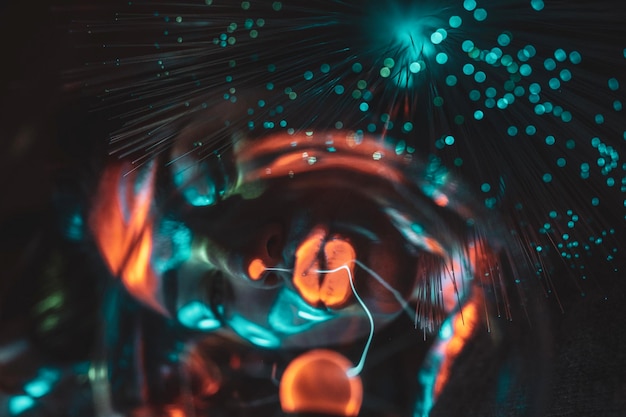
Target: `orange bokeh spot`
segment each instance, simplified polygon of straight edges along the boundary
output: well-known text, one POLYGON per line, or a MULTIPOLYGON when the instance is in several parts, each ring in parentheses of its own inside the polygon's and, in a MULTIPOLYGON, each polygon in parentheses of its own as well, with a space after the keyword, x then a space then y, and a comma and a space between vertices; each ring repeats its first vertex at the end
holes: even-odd
POLYGON ((285 370, 280 383, 279 392, 281 407, 285 413, 322 413, 340 416, 354 416, 358 415, 363 400, 363 389, 361 380, 359 376, 348 377, 347 372, 352 366, 350 361, 342 355, 334 351, 323 349, 317 349, 308 352, 294 359, 285 370))
POLYGON ((259 280, 262 276, 266 269, 266 266, 262 260, 258 258, 254 258, 250 263, 248 267, 248 276, 253 280, 259 280))

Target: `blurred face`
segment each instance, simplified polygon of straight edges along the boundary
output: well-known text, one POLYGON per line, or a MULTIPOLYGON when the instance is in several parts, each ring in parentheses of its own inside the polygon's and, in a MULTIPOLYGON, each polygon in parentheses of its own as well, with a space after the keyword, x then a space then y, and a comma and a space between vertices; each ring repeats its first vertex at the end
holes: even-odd
POLYGON ((388 323, 404 311, 421 327, 430 331, 467 299, 473 285, 476 260, 489 251, 487 242, 477 240, 466 220, 474 202, 460 200, 450 193, 459 185, 442 167, 422 163, 413 155, 396 151, 376 136, 338 130, 292 134, 274 134, 250 140, 240 138, 229 153, 200 159, 194 153, 174 155, 168 181, 173 186, 170 199, 177 202, 177 219, 163 214, 168 209, 147 203, 157 187, 155 168, 144 168, 145 172, 123 177, 123 167, 116 170, 101 197, 92 220, 103 254, 110 259, 119 244, 105 241, 111 228, 111 209, 130 205, 131 220, 116 216, 123 224, 146 221, 150 230, 130 231, 137 236, 127 249, 132 255, 125 262, 111 261, 112 270, 118 270, 128 290, 142 302, 178 319, 181 324, 196 330, 231 334, 262 348, 306 348, 349 343, 388 323), (129 187, 141 192, 124 196, 129 187))

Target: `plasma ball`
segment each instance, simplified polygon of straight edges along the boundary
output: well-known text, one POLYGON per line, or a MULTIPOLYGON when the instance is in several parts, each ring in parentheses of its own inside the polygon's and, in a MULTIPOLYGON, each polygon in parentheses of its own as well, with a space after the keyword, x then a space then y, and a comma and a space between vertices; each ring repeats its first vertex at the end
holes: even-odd
POLYGON ((286 413, 320 413, 341 416, 354 416, 358 415, 363 400, 363 390, 361 378, 357 376, 348 376, 348 372, 352 365, 349 360, 342 355, 334 351, 323 349, 317 349, 308 352, 294 359, 285 370, 280 383, 279 392, 281 407, 286 413))

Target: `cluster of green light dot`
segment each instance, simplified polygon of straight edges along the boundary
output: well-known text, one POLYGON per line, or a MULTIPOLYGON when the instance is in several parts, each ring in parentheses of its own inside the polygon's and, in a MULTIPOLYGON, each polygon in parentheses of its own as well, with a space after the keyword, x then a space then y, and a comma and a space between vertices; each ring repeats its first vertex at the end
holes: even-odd
MULTIPOLYGON (((536 56, 536 50, 534 46, 528 45, 516 52, 517 61, 511 54, 506 53, 502 48, 509 46, 513 36, 506 31, 497 37, 498 46, 488 49, 481 50, 470 40, 465 40, 460 47, 472 60, 495 67, 503 67, 510 76, 503 84, 500 91, 491 85, 482 89, 474 89, 469 92, 470 101, 479 102, 484 97, 483 106, 488 109, 498 109, 503 110, 515 103, 516 99, 526 98, 534 107, 535 114, 539 116, 550 114, 564 122, 571 122, 572 114, 561 107, 548 101, 540 103, 541 99, 542 86, 536 82, 522 84, 523 80, 533 74, 533 68, 529 61, 536 56)), ((484 71, 478 70, 473 63, 466 63, 462 68, 462 72, 465 76, 470 77, 479 85, 485 84, 487 80, 487 75, 484 71)), ((550 78, 547 83, 548 90, 559 90, 562 82, 569 82, 572 78, 572 72, 567 68, 562 68, 557 77, 550 78)), ((561 63, 567 59, 567 54, 564 50, 559 48, 554 53, 554 58, 561 63)), ((569 59, 572 64, 577 64, 581 62, 581 56, 579 52, 573 50, 569 55, 569 59)), ((556 61, 550 57, 543 62, 548 72, 556 69, 556 61)), ((481 121, 485 116, 483 109, 479 109, 474 112, 474 118, 481 121)), ((525 129, 526 134, 531 135, 536 134, 536 129, 531 125, 525 129)), ((513 136, 518 133, 518 127, 506 130, 508 135, 513 136)))
MULTIPOLYGON (((558 47, 551 56, 545 57, 537 67, 546 73, 555 75, 546 77, 544 85, 529 80, 536 68, 531 63, 538 58, 536 48, 531 44, 517 50, 508 51, 513 39, 512 33, 505 31, 496 36, 497 45, 489 49, 479 49, 470 38, 461 43, 461 49, 472 62, 465 63, 461 68, 462 76, 471 78, 477 87, 469 92, 469 100, 483 104, 484 108, 474 110, 473 115, 474 120, 483 120, 491 109, 504 110, 523 98, 534 105, 534 114, 538 116, 551 115, 565 124, 573 120, 572 113, 559 105, 541 98, 544 92, 557 92, 573 78, 572 72, 565 64, 579 65, 582 61, 581 53, 575 50, 568 52, 558 47), (489 71, 479 68, 484 65, 503 70, 509 75, 501 87, 488 85, 489 71)), ((339 96, 347 95, 358 102, 359 111, 369 114, 372 95, 366 79, 358 79, 352 87, 340 81, 332 85, 332 92, 339 96)), ((603 175, 607 175, 618 167, 619 155, 615 149, 605 144, 598 138, 593 138, 591 144, 599 153, 596 163, 603 175)), ((422 58, 409 63, 398 61, 392 57, 385 57, 378 74, 383 78, 397 76, 397 65, 407 65, 405 72, 416 75, 426 69, 427 62, 422 58)), ((369 133, 392 130, 396 125, 405 134, 414 130, 411 120, 393 122, 388 114, 382 114, 379 120, 370 122, 365 129, 369 133)), ((235 34, 240 26, 232 21, 218 38, 214 39, 214 43, 222 47, 235 44, 236 40, 235 34)), ((331 65, 325 62, 317 69, 304 70, 301 78, 307 83, 331 73, 331 65)), ((513 126, 506 127, 506 135, 513 137, 521 133, 531 137, 538 134, 536 125, 529 124, 521 127, 513 126)), ((472 12, 476 22, 487 19, 487 11, 478 7, 477 1, 465 0, 462 5, 467 12, 472 12)), ((255 20, 247 18, 242 26, 252 39, 259 35, 254 27, 261 28, 266 22, 262 19, 255 20)), ((441 27, 432 32, 429 39, 432 45, 439 45, 447 39, 449 29, 441 27)), ((444 135, 435 141, 435 147, 441 150, 456 143, 453 135, 444 135)), ((267 129, 288 126, 285 119, 278 121, 263 121, 262 126, 267 129)), ((450 74, 445 77, 445 86, 456 87, 459 82, 458 75, 450 74)), ((459 28, 463 21, 459 15, 448 18, 449 27, 453 29, 459 28)), ((591 168, 589 163, 585 162, 580 165, 580 178, 589 178, 591 168)), ((439 52, 434 55, 434 61, 442 65, 447 63, 449 58, 446 52, 439 52)), ((299 97, 293 87, 285 87, 284 93, 291 101, 299 97)), ((609 78, 607 87, 612 91, 619 90, 619 81, 615 78, 609 78)), ((355 75, 363 72, 363 64, 355 61, 350 68, 355 75)), ((438 95, 432 98, 434 107, 444 106, 444 98, 438 95)), ((538 12, 544 8, 543 1, 531 1, 531 7, 538 12)), ((550 183, 554 176, 548 172, 540 173, 542 182, 550 183)), ((604 124, 604 114, 596 114, 592 119, 597 124, 604 124)), ((556 159, 556 166, 563 169, 567 164, 567 160, 561 157, 556 159)), ((615 111, 621 111, 623 106, 620 100, 614 100, 612 106, 615 111)), ((557 142, 553 135, 548 135, 545 139, 546 145, 551 146, 557 142)), ((465 122, 464 115, 455 115, 454 122, 459 125, 465 122)), ((492 208, 495 204, 496 199, 491 197, 485 200, 485 205, 492 208)), ((575 141, 568 138, 565 143, 567 149, 574 149, 575 141)), ((234 102, 236 98, 233 91, 225 94, 224 98, 234 102)), ((272 7, 276 12, 282 9, 281 2, 274 2, 272 7)), ((266 88, 269 92, 275 89, 274 83, 266 82, 266 88)), ((615 186, 615 178, 609 177, 606 182, 608 186, 615 186)), ((594 206, 600 205, 599 199, 595 196, 590 203, 594 206)), ((454 164, 460 167, 463 163, 462 158, 456 158, 454 164)), ((243 1, 242 8, 248 10, 251 3, 243 1)), ((267 70, 271 73, 276 71, 275 65, 269 65, 267 70)), ((335 127, 342 128, 344 123, 337 120, 335 127)), ((622 192, 626 187, 626 178, 622 178, 622 192)), ((271 110, 270 115, 274 116, 283 112, 271 110)), ((406 151, 400 145, 395 151, 406 151)), ((249 127, 254 128, 254 121, 249 121, 249 127)), ((183 18, 176 18, 179 24, 183 18)))
MULTIPOLYGON (((549 221, 545 222, 543 226, 539 228, 539 233, 552 235, 551 239, 555 244, 555 248, 560 251, 560 256, 566 260, 580 259, 583 253, 590 253, 593 246, 598 246, 603 244, 608 236, 615 235, 615 229, 613 228, 599 232, 597 235, 592 235, 580 240, 575 239, 572 234, 581 218, 572 210, 567 210, 565 216, 561 216, 554 210, 549 212, 549 221), (552 223, 559 222, 565 222, 566 228, 560 225, 557 227, 552 223)), ((536 252, 540 254, 544 254, 549 251, 549 247, 533 244, 536 252)), ((605 257, 609 261, 613 260, 618 250, 614 246, 605 257)), ((584 269, 584 265, 579 265, 580 268, 584 269)))
MULTIPOLYGON (((223 48, 230 46, 235 45, 237 41, 237 36, 236 32, 241 29, 239 24, 236 22, 231 22, 226 28, 225 32, 221 33, 218 37, 213 38, 213 43, 223 48)), ((242 26, 247 33, 249 38, 254 39, 259 36, 259 29, 265 26, 265 20, 262 18, 255 19, 247 18, 244 22, 242 26)))

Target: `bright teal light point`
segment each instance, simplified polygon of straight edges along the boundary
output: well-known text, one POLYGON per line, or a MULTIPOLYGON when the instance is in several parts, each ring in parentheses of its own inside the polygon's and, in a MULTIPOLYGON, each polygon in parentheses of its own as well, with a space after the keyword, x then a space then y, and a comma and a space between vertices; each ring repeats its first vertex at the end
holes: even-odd
POLYGON ((517 127, 513 126, 511 126, 507 129, 507 133, 509 136, 513 136, 517 135, 518 131, 517 127))
POLYGON ((555 106, 553 110, 553 114, 557 117, 560 117, 563 111, 563 108, 560 106, 555 106))
POLYGON ((571 121, 572 120, 572 116, 571 112, 568 111, 564 111, 561 115, 561 119, 562 121, 567 123, 571 121))
POLYGON ((479 8, 474 11, 474 16, 475 20, 480 21, 484 21, 487 17, 487 12, 485 9, 479 8))
POLYGON ((536 54, 536 48, 532 45, 526 45, 523 50, 524 51, 524 55, 528 58, 531 58, 535 56, 536 54))
POLYGON ((404 153, 406 149, 406 143, 404 140, 400 140, 396 145, 395 147, 395 151, 396 155, 400 155, 404 153))
POLYGON ((511 37, 510 35, 506 33, 503 33, 499 35, 497 40, 499 45, 504 47, 509 45, 511 41, 511 37))
POLYGON ((448 75, 446 78, 446 84, 449 86, 455 86, 457 83, 457 77, 453 75, 448 75))
POLYGON ((462 70, 464 74, 469 76, 470 75, 474 73, 474 67, 473 65, 468 63, 464 65, 462 70))
POLYGON ((463 7, 466 9, 464 10, 470 11, 474 10, 476 8, 477 4, 475 0, 464 0, 463 7))
POLYGON ((522 76, 527 76, 531 75, 532 71, 532 67, 531 66, 527 64, 523 64, 522 66, 521 64, 519 71, 522 76))
POLYGON ((431 35, 430 39, 433 44, 439 44, 443 41, 443 37, 441 33, 437 32, 436 32, 431 35))
POLYGON ((560 48, 555 51, 554 55, 557 61, 562 62, 567 58, 567 56, 566 52, 562 49, 561 50, 560 48))
POLYGON ((568 69, 564 69, 560 72, 560 76, 562 80, 566 82, 571 80, 572 76, 570 71, 568 69))
POLYGON ((551 89, 556 90, 560 88, 560 80, 556 78, 551 78, 549 81, 549 85, 551 89))
POLYGON ((464 40, 461 46, 461 47, 464 52, 468 53, 474 48, 474 44, 473 41, 469 40, 464 40))
POLYGON ((451 18, 450 16, 449 23, 450 27, 455 28, 461 27, 462 21, 461 17, 457 16, 452 16, 451 18))
POLYGON ((621 101, 617 100, 616 99, 613 103, 613 107, 615 111, 621 111, 623 107, 621 101))
POLYGON ((531 6, 535 11, 539 11, 543 10, 544 6, 545 6, 543 0, 531 0, 531 6))

